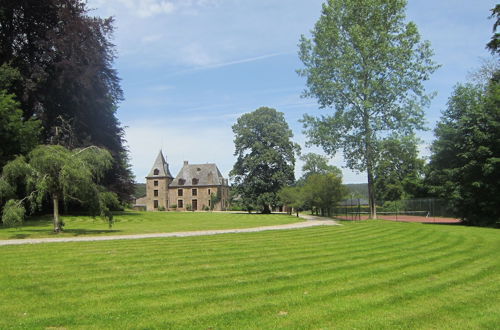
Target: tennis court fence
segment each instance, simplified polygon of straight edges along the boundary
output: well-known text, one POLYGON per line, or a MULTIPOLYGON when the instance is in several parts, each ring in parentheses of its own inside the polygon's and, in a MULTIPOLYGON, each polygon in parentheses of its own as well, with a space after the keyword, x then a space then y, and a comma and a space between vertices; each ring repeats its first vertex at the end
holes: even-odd
MULTIPOLYGON (((395 201, 377 202, 377 215, 380 217, 401 217, 402 219, 406 217, 445 218, 452 218, 455 216, 451 207, 448 201, 442 199, 430 198, 422 198, 418 199, 411 199, 395 201)), ((369 213, 369 207, 367 199, 351 198, 343 201, 333 208, 333 215, 339 218, 347 220, 361 220, 366 218, 369 213)))

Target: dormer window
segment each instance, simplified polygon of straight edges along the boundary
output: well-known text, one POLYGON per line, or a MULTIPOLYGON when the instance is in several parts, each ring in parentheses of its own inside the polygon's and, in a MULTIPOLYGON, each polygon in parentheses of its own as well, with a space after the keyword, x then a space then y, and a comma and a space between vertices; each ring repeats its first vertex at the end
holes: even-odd
POLYGON ((154 173, 153 171, 154 175, 159 175, 159 169, 154 169, 154 173))
POLYGON ((192 185, 197 185, 199 183, 199 179, 197 178, 193 178, 192 181, 192 185))
POLYGON ((179 179, 178 182, 179 185, 184 185, 186 180, 184 179, 179 179))

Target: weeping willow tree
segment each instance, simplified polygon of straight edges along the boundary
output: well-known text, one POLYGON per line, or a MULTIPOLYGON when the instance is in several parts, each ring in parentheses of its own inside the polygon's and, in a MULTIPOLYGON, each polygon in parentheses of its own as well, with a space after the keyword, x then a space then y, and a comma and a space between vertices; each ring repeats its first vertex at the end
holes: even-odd
POLYGON ((3 210, 2 221, 7 225, 21 224, 27 208, 32 212, 42 205, 45 198, 49 198, 53 206, 53 217, 54 231, 59 233, 62 229, 62 223, 59 216, 59 209, 61 202, 76 202, 86 207, 94 214, 99 214, 107 217, 111 223, 112 216, 108 206, 119 203, 114 193, 106 192, 99 182, 112 165, 113 159, 110 153, 106 150, 93 146, 81 149, 70 150, 58 145, 40 145, 29 153, 27 157, 21 156, 5 165, 0 180, 0 196, 6 203, 3 210), (22 199, 12 199, 16 195, 25 195, 22 199))

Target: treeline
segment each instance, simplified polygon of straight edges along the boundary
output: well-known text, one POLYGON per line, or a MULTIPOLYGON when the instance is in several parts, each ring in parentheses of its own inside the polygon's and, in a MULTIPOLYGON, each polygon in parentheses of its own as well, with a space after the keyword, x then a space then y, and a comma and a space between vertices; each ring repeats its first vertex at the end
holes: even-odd
POLYGON ((95 146, 108 150, 112 157, 112 162, 101 178, 101 184, 118 195, 121 201, 127 201, 133 193, 133 179, 124 142, 124 131, 116 116, 118 105, 123 98, 119 77, 113 65, 116 55, 111 39, 113 31, 113 18, 92 17, 83 0, 4 0, 0 7, 0 169, 19 155, 26 155, 38 145, 59 145, 71 150, 91 146, 95 146))

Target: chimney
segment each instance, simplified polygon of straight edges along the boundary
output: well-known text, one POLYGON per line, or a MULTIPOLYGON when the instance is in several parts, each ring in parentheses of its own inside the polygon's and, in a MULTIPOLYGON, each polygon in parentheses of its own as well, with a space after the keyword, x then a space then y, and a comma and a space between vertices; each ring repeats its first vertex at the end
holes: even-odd
POLYGON ((184 166, 188 165, 188 161, 184 161, 184 166))

